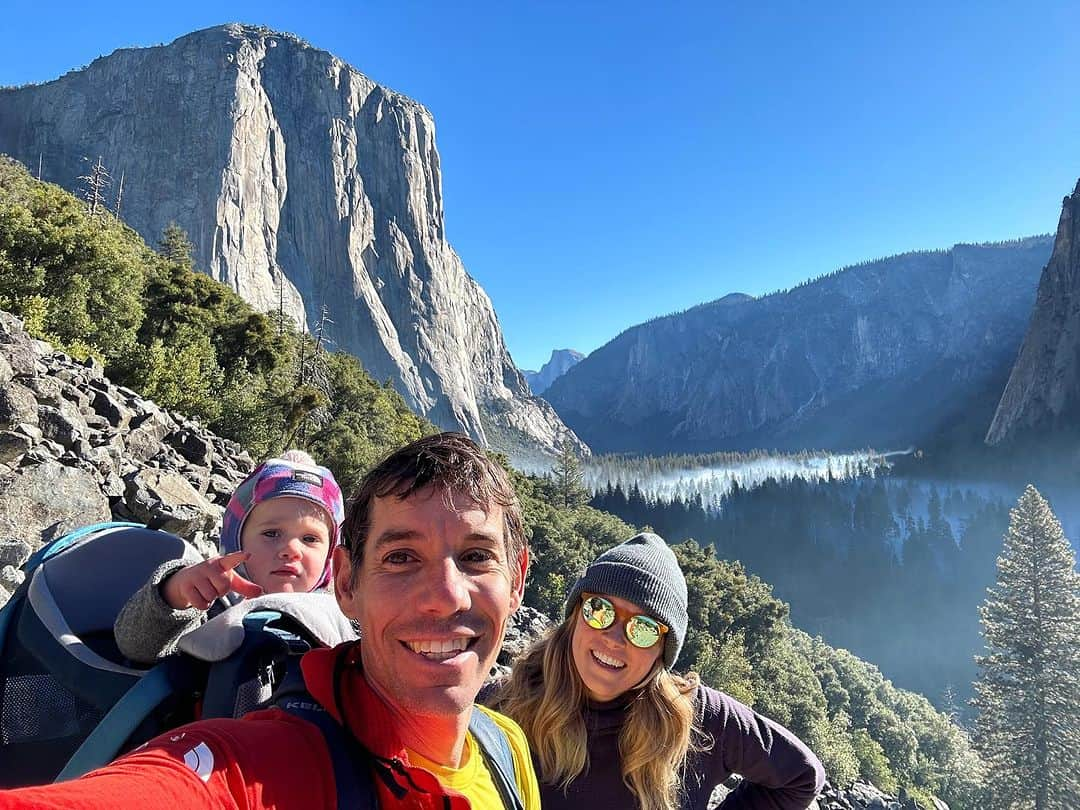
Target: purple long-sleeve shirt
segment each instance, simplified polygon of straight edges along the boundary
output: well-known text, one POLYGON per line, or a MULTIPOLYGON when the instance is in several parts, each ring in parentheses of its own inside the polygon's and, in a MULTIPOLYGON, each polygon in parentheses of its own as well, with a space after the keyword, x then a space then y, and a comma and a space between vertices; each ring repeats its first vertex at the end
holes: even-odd
MULTIPOLYGON (((743 777, 741 784, 720 805, 721 810, 806 810, 823 785, 825 776, 820 761, 794 734, 722 692, 701 685, 693 698, 699 726, 712 739, 712 746, 689 756, 680 795, 680 810, 705 810, 714 788, 735 772, 743 777)), ((626 699, 604 704, 591 704, 585 713, 588 732, 589 769, 572 782, 565 793, 560 787, 546 784, 540 774, 542 806, 547 810, 565 810, 638 807, 635 799, 622 780, 617 740, 625 718, 626 699)))

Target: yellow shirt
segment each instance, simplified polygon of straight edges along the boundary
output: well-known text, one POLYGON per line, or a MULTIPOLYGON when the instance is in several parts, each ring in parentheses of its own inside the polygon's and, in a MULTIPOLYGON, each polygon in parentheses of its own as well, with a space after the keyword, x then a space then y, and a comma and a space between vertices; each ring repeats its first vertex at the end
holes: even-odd
MULTIPOLYGON (((504 810, 503 803, 493 780, 479 752, 473 734, 467 734, 460 767, 452 768, 435 763, 408 748, 409 761, 433 773, 443 785, 466 796, 473 810, 504 810)), ((517 785, 525 810, 540 810, 541 806, 538 785, 525 735, 518 725, 511 719, 490 709, 475 706, 474 710, 483 711, 497 724, 507 737, 513 758, 517 785)))

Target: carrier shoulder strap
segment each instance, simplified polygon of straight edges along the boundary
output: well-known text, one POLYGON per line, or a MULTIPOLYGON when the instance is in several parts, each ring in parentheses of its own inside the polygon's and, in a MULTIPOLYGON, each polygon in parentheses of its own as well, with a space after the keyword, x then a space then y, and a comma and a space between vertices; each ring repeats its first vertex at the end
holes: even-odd
POLYGON ((338 809, 378 810, 378 801, 372 777, 372 760, 344 730, 340 724, 307 692, 300 670, 296 668, 287 674, 275 694, 275 705, 289 714, 299 717, 315 725, 323 735, 333 768, 338 809))
POLYGON ((492 718, 479 708, 474 706, 469 726, 502 800, 506 810, 524 810, 523 802, 516 777, 516 767, 509 741, 505 733, 492 718))
MULTIPOLYGON (((274 703, 278 708, 314 724, 324 737, 333 765, 338 808, 377 810, 378 804, 373 775, 380 776, 392 792, 404 792, 391 773, 392 769, 364 748, 308 693, 299 669, 295 668, 286 675, 275 694, 274 703)), ((469 727, 506 810, 525 810, 517 784, 515 763, 509 741, 504 731, 484 711, 474 708, 469 727)))

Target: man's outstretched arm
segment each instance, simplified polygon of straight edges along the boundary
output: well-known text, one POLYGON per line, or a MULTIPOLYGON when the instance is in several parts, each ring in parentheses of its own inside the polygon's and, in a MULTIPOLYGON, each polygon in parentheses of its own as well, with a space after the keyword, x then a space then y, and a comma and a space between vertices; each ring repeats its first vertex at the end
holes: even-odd
POLYGON ((80 778, 63 783, 0 792, 0 810, 96 810, 103 807, 112 810, 260 810, 265 807, 336 808, 333 774, 323 740, 316 727, 272 709, 241 720, 212 720, 190 724, 156 738, 142 748, 80 778))

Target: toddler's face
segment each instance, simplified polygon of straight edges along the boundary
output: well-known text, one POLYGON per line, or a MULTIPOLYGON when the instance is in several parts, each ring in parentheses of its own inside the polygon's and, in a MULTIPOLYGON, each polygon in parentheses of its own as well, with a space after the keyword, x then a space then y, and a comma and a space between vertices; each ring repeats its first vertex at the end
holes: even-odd
POLYGON ((244 564, 249 579, 269 593, 292 592, 308 592, 316 585, 323 571, 329 549, 332 523, 329 515, 319 506, 302 498, 283 496, 261 502, 250 513, 244 523, 241 539, 241 548, 252 555, 244 564))

